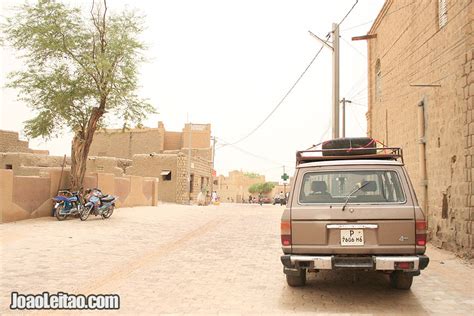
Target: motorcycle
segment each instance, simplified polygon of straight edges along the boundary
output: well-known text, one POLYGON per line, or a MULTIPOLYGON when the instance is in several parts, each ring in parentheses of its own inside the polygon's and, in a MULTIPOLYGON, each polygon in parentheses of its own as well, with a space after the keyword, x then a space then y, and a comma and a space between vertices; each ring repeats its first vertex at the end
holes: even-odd
POLYGON ((65 220, 68 216, 80 214, 82 210, 83 206, 80 191, 76 191, 72 192, 68 190, 60 190, 57 196, 52 199, 55 203, 53 210, 55 217, 60 221, 65 220))
POLYGON ((109 218, 113 213, 115 207, 115 203, 117 200, 119 198, 111 195, 104 195, 100 189, 95 188, 91 189, 87 189, 85 199, 86 202, 82 210, 79 214, 81 220, 85 222, 91 213, 96 216, 100 216, 104 219, 109 218))

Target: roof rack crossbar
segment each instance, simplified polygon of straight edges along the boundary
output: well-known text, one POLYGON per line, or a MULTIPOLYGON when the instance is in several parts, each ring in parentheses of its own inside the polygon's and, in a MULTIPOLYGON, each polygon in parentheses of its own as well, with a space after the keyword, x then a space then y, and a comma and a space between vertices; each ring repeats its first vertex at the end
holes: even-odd
POLYGON ((298 165, 303 162, 318 161, 341 160, 368 159, 373 159, 396 160, 400 159, 402 163, 404 163, 403 156, 403 152, 402 148, 398 147, 380 147, 370 148, 371 151, 375 151, 375 153, 366 154, 368 148, 362 147, 353 147, 351 148, 342 148, 320 149, 312 149, 297 151, 296 156, 296 164, 298 165), (333 152, 340 152, 341 155, 322 155, 327 152, 335 153, 333 152), (319 153, 320 155, 310 155, 315 153, 319 153), (343 155, 345 153, 351 153, 351 155, 343 155), (357 154, 358 150, 362 154, 357 154))

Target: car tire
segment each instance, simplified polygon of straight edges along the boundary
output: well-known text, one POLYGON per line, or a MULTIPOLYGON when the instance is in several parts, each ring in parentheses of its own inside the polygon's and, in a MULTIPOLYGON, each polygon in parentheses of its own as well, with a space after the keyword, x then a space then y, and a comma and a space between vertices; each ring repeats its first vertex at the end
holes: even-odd
POLYGON ((286 275, 287 284, 291 287, 301 287, 305 285, 306 283, 306 272, 304 269, 300 269, 302 270, 299 270, 299 275, 286 275))
POLYGON ((413 281, 413 275, 410 275, 401 271, 395 271, 390 274, 390 282, 392 287, 397 289, 408 290, 410 289, 413 281))

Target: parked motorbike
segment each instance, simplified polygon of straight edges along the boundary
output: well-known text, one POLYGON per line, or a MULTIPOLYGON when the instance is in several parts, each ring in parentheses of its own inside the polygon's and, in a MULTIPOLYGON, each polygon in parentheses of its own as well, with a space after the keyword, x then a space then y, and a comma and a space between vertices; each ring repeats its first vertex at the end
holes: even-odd
POLYGON ((83 205, 80 191, 72 192, 68 190, 62 190, 58 192, 58 196, 54 197, 53 200, 55 203, 53 211, 57 219, 61 221, 67 218, 68 216, 80 214, 83 208, 83 205))
POLYGON ((85 199, 86 202, 82 210, 79 214, 81 220, 85 221, 89 217, 90 213, 96 216, 100 216, 104 219, 109 218, 113 213, 115 207, 115 203, 117 200, 119 198, 111 195, 104 195, 100 189, 95 188, 91 189, 87 189, 85 199))

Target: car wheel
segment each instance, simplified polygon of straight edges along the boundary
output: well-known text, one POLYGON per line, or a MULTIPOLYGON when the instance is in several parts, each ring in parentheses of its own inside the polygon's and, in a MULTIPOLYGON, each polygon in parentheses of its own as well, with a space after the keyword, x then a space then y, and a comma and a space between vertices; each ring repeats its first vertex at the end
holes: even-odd
POLYGON ((299 275, 286 275, 287 284, 291 287, 300 287, 305 285, 306 281, 306 270, 302 269, 300 270, 299 271, 299 275))
POLYGON ((410 289, 413 281, 413 275, 410 275, 401 271, 395 271, 390 274, 390 281, 391 285, 393 288, 406 290, 410 289))

